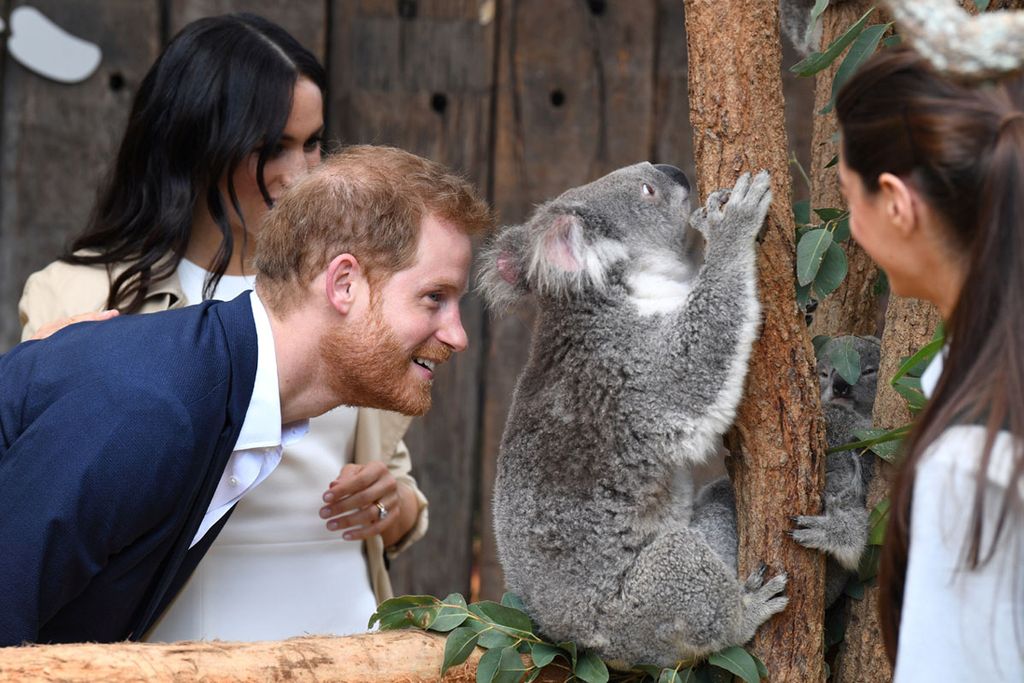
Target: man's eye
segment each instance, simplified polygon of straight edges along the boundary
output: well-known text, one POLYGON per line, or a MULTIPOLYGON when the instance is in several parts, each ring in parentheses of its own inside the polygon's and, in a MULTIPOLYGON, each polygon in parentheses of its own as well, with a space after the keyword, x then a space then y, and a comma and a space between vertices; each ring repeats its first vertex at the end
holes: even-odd
POLYGON ((312 152, 317 150, 321 147, 322 138, 318 136, 308 139, 304 145, 304 152, 312 152))

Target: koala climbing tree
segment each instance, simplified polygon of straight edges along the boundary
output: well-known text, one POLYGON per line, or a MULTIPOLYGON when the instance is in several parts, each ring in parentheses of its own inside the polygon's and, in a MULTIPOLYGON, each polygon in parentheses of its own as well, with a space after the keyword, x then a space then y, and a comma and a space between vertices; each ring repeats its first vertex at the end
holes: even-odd
POLYGON ((788 176, 788 153, 782 97, 778 1, 758 0, 687 1, 685 5, 689 57, 690 110, 698 188, 728 187, 744 168, 766 168, 772 173, 774 198, 758 255, 758 285, 764 314, 761 338, 755 345, 731 450, 738 452, 732 471, 737 497, 739 539, 738 564, 742 576, 767 561, 770 571, 788 572, 788 608, 758 631, 753 651, 766 663, 772 682, 824 680, 823 631, 825 559, 822 554, 802 547, 788 536, 791 515, 819 515, 826 449, 810 338, 795 302, 795 249, 788 176))
POLYGON ((668 666, 747 642, 765 620, 785 608, 785 575, 758 567, 743 583, 706 536, 691 529, 692 469, 712 455, 734 416, 760 314, 755 281, 755 240, 770 204, 769 175, 742 175, 731 192, 712 193, 704 207, 690 215, 689 182, 676 167, 643 163, 621 169, 539 207, 526 224, 504 229, 486 254, 481 277, 488 301, 497 306, 530 293, 538 310, 529 360, 518 380, 499 455, 494 502, 496 539, 508 589, 519 596, 544 635, 556 641, 574 641, 616 663, 668 666), (708 243, 700 250, 698 230, 708 243))

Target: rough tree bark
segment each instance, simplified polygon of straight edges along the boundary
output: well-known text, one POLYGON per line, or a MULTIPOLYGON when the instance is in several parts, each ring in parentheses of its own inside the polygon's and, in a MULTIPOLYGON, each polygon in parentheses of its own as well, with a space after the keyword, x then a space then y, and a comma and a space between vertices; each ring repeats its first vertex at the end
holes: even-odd
MULTIPOLYGON (((442 680, 439 675, 445 644, 445 637, 414 630, 403 630, 344 637, 303 637, 280 642, 188 642, 163 645, 138 643, 53 645, 0 648, 0 679, 6 680, 72 683, 102 681, 109 683, 201 681, 207 683, 287 681, 293 683, 332 681, 347 683, 422 683, 437 681, 448 683, 474 683, 477 665, 484 650, 478 648, 465 663, 449 670, 442 680)), ((547 683, 562 682, 566 677, 564 671, 550 665, 537 680, 547 683)))
MULTIPOLYGON (((874 292, 877 268, 861 247, 851 239, 845 247, 849 263, 848 274, 838 289, 819 303, 811 328, 811 335, 875 334, 877 330, 878 299, 874 292)), ((839 153, 840 146, 836 134, 838 127, 834 110, 826 115, 817 114, 830 102, 833 80, 842 60, 837 58, 831 66, 816 76, 811 163, 807 173, 811 179, 811 207, 816 208, 835 208, 846 207, 839 188, 837 167, 825 168, 831 159, 839 153)), ((822 49, 830 44, 843 33, 873 5, 869 0, 852 0, 847 2, 830 4, 821 17, 822 27, 822 49)))
POLYGON ((759 255, 759 290, 765 314, 761 338, 756 344, 746 386, 747 397, 740 408, 733 440, 732 474, 737 493, 741 577, 766 562, 770 573, 789 572, 789 608, 762 627, 754 642, 755 652, 765 661, 774 682, 823 680, 823 556, 801 548, 787 537, 791 514, 818 514, 822 487, 824 442, 812 351, 804 322, 796 307, 794 277, 795 256, 781 82, 778 4, 775 0, 686 0, 685 8, 688 42, 691 119, 698 184, 705 191, 731 186, 742 172, 766 168, 772 173, 774 198, 759 255))
MULTIPOLYGON (((882 642, 877 608, 878 594, 877 586, 869 586, 862 600, 852 602, 849 623, 835 663, 832 679, 838 683, 888 683, 893 678, 882 642)), ((899 367, 902 358, 909 356, 930 340, 941 318, 936 308, 930 304, 918 300, 893 297, 888 306, 881 348, 881 358, 878 377, 891 378, 899 367)), ((903 398, 886 382, 880 382, 873 412, 874 427, 890 429, 909 423, 912 417, 903 398)), ((871 509, 888 494, 890 484, 896 468, 879 459, 868 489, 868 505, 871 509)))

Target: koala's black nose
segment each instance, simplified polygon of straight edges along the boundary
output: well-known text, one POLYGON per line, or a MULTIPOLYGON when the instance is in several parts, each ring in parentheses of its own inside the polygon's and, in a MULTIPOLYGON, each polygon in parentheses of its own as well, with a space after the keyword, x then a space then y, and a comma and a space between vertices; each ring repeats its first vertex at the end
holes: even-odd
POLYGON ((679 169, 673 166, 665 164, 654 164, 654 168, 665 174, 678 184, 682 185, 688 192, 690 189, 690 184, 684 173, 679 169))
POLYGON ((844 397, 849 395, 851 387, 851 385, 840 376, 837 375, 833 377, 832 384, 833 395, 840 397, 844 397))

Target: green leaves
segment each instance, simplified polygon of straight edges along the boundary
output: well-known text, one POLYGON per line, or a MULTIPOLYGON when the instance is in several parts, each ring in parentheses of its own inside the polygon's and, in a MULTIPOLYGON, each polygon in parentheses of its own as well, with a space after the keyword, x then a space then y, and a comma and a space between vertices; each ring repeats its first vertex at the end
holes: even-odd
POLYGON ((456 629, 450 633, 446 641, 441 673, 442 678, 448 669, 464 662, 477 646, 478 635, 473 629, 466 627, 456 629))
POLYGON ((833 83, 830 101, 819 113, 826 114, 832 111, 838 93, 842 86, 876 50, 881 39, 887 30, 891 27, 891 23, 887 24, 878 24, 869 26, 857 36, 836 73, 833 83))
POLYGON ((852 339, 848 336, 835 338, 826 345, 825 350, 834 368, 845 381, 852 385, 858 381, 861 371, 860 355, 853 347, 852 339))
MULTIPOLYGON (((611 677, 607 666, 595 652, 579 649, 574 642, 548 643, 538 636, 521 600, 513 594, 506 593, 500 602, 484 601, 468 604, 462 595, 454 593, 441 600, 432 596, 403 596, 384 601, 370 619, 369 628, 378 623, 380 629, 416 628, 447 633, 440 675, 467 661, 477 647, 485 649, 477 665, 476 683, 532 683, 546 666, 561 667, 583 683, 608 683, 611 677)), ((732 674, 755 683, 768 675, 761 661, 741 647, 732 647, 713 655, 705 662, 689 661, 681 662, 675 667, 640 666, 625 678, 636 683, 701 683, 727 679, 732 674)))
POLYGON ((759 683, 761 679, 760 671, 754 657, 742 648, 733 646, 710 656, 708 660, 710 664, 726 670, 741 678, 748 683, 759 683))
POLYGON ((850 239, 849 212, 840 209, 828 208, 814 209, 814 214, 824 222, 815 226, 810 223, 809 206, 799 203, 794 205, 794 213, 798 226, 797 267, 798 303, 805 305, 812 287, 815 293, 822 298, 836 290, 848 273, 848 260, 845 252, 838 243, 850 239))
POLYGON ((832 232, 825 229, 815 229, 807 232, 800 239, 797 249, 797 280, 800 286, 805 286, 813 282, 827 250, 832 243, 832 232))
POLYGON ((874 8, 871 8, 852 26, 841 36, 834 41, 825 51, 820 53, 816 52, 789 69, 800 76, 811 76, 828 67, 862 32, 874 8))

